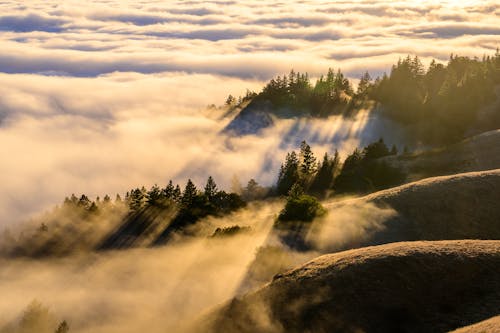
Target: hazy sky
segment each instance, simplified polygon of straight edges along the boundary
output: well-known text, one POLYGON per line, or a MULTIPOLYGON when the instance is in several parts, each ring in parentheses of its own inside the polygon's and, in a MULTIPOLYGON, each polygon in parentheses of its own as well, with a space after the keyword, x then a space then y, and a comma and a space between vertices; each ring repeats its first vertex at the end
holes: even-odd
MULTIPOLYGON (((433 58, 444 61, 453 53, 480 57, 484 54, 492 54, 500 44, 500 9, 496 1, 148 1, 0 1, 0 181, 0 226, 51 206, 73 192, 97 195, 120 193, 133 186, 164 184, 170 177, 180 181, 192 176, 199 182, 211 173, 223 184, 227 184, 233 173, 240 175, 243 183, 253 176, 268 183, 287 147, 280 136, 292 125, 283 123, 278 130, 258 138, 224 139, 216 134, 225 124, 203 110, 210 103, 221 104, 227 94, 244 94, 246 87, 258 91, 263 81, 294 68, 315 75, 331 67, 340 68, 354 79, 367 69, 375 75, 385 72, 401 55, 418 54, 426 62, 433 58)), ((317 144, 325 150, 335 128, 311 124, 321 134, 327 132, 317 144)), ((311 137, 311 130, 304 130, 305 139, 311 137)))

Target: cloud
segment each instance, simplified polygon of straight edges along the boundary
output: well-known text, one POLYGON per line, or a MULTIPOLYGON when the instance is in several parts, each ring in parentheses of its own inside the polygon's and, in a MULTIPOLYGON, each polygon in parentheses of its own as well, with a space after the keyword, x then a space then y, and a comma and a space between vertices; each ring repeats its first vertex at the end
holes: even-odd
POLYGON ((20 16, 12 15, 0 16, 0 30, 5 31, 23 32, 38 31, 42 31, 55 33, 63 31, 63 26, 66 22, 59 18, 47 17, 36 14, 29 14, 20 16))
POLYGON ((434 37, 445 38, 453 38, 465 35, 500 35, 500 28, 496 25, 485 25, 485 26, 466 24, 447 24, 431 27, 422 27, 415 30, 414 32, 423 34, 427 33, 431 33, 429 37, 436 38, 434 37))
MULTIPOLYGON (((264 81, 291 70, 307 72, 314 78, 331 67, 340 68, 351 78, 357 78, 368 69, 373 76, 382 75, 399 58, 409 53, 419 55, 426 64, 433 58, 446 62, 450 53, 471 56, 491 55, 498 46, 496 1, 470 1, 466 3, 417 4, 412 1, 308 1, 287 2, 237 1, 140 2, 127 0, 64 2, 35 0, 22 5, 13 1, 3 2, 0 22, 0 151, 6 157, 0 168, 0 212, 2 225, 29 215, 59 202, 65 195, 83 192, 93 196, 127 191, 128 187, 163 183, 171 177, 181 182, 193 176, 200 185, 210 173, 224 186, 235 172, 244 181, 253 176, 263 183, 271 184, 281 158, 302 137, 312 141, 318 154, 335 147, 347 151, 366 139, 345 134, 362 121, 340 124, 333 118, 326 128, 312 121, 284 121, 263 136, 244 139, 223 140, 217 136, 224 123, 203 111, 206 104, 221 103, 228 94, 243 95, 246 88, 259 92, 264 81)), ((386 126, 368 118, 364 124, 375 134, 386 126)))

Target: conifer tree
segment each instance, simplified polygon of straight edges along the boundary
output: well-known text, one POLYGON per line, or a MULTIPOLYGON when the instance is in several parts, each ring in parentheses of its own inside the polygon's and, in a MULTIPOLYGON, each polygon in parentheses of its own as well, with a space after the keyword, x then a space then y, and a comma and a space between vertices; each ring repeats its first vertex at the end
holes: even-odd
POLYGON ((175 187, 174 186, 172 180, 169 180, 169 182, 167 186, 163 189, 164 196, 168 199, 173 199, 175 187))
POLYGON ((310 146, 308 145, 306 141, 302 141, 300 148, 300 171, 301 175, 303 178, 307 178, 311 176, 316 170, 316 158, 315 158, 310 146))
POLYGON ((211 202, 217 193, 217 186, 215 182, 212 177, 213 176, 209 176, 207 180, 207 182, 204 189, 204 193, 208 200, 211 202))
POLYGON ((183 206, 188 207, 192 205, 197 194, 197 190, 195 185, 194 184, 189 178, 186 184, 185 189, 182 195, 181 204, 182 202, 183 206))
POLYGON ((278 194, 282 195, 286 195, 292 186, 299 181, 299 161, 296 152, 292 152, 287 154, 285 164, 281 166, 277 184, 277 190, 278 194))

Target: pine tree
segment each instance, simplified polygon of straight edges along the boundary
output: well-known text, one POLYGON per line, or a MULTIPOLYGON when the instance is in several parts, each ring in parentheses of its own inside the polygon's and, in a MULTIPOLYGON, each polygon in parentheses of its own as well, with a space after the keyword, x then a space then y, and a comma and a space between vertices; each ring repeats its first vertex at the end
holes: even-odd
POLYGON ((148 205, 155 205, 159 204, 162 200, 162 192, 156 183, 150 190, 147 194, 147 201, 148 205))
POLYGON ((180 203, 182 198, 181 190, 179 185, 177 184, 173 192, 172 197, 172 198, 175 202, 180 203))
POLYGON ((137 188, 130 192, 129 201, 129 208, 134 211, 136 211, 142 208, 144 201, 145 197, 143 192, 141 189, 137 188))
POLYGON ((302 141, 300 148, 300 169, 301 175, 303 178, 307 178, 311 176, 316 170, 316 158, 315 158, 310 146, 305 142, 307 141, 302 141))
POLYGON ((212 177, 213 176, 209 176, 207 180, 207 182, 204 189, 204 193, 207 198, 211 202, 217 193, 217 186, 215 182, 212 177))
POLYGON ((370 87, 371 81, 372 80, 370 74, 367 72, 365 72, 362 76, 358 85, 357 92, 358 95, 362 96, 366 94, 369 87, 370 87))
POLYGON ((277 190, 278 194, 282 195, 286 195, 292 186, 299 181, 299 170, 298 172, 299 165, 299 161, 296 152, 292 152, 287 154, 285 164, 281 166, 277 184, 277 190))
POLYGON ((182 195, 181 204, 182 202, 183 206, 188 207, 192 205, 197 194, 197 190, 195 185, 194 184, 191 180, 192 179, 188 179, 184 192, 182 195))
POLYGON ((163 193, 165 197, 165 198, 169 199, 173 199, 174 192, 175 188, 174 188, 172 180, 169 180, 169 182, 167 186, 163 189, 163 193))
POLYGON ((316 174, 312 182, 310 190, 312 192, 320 195, 324 195, 326 191, 332 187, 335 173, 339 163, 338 158, 338 151, 333 159, 328 156, 328 153, 325 154, 316 174))

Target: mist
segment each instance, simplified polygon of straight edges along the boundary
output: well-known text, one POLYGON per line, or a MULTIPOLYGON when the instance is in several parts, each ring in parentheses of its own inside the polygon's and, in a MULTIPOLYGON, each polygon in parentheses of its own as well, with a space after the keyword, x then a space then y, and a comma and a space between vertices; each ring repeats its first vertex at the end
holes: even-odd
POLYGON ((151 332, 177 331, 203 312, 235 295, 241 287, 242 282, 258 248, 267 240, 278 206, 270 204, 237 212, 223 219, 210 218, 197 224, 197 236, 179 240, 164 247, 93 253, 87 253, 59 259, 31 260, 1 259, 0 283, 0 326, 16 323, 25 308, 33 299, 48 307, 53 317, 67 320, 71 332, 136 332, 144 330, 151 332), (252 227, 249 232, 221 238, 210 237, 216 228, 237 225, 252 227))
POLYGON ((223 104, 227 94, 244 95, 246 88, 260 91, 261 81, 245 81, 208 75, 165 74, 152 77, 138 74, 117 73, 99 78, 67 78, 30 75, 0 75, 0 89, 5 97, 1 101, 3 116, 0 133, 0 153, 7 157, 0 167, 0 180, 3 184, 0 194, 3 199, 0 204, 1 227, 9 226, 61 203, 66 195, 84 193, 90 197, 123 194, 131 188, 156 184, 163 186, 171 179, 182 184, 190 177, 200 187, 211 174, 220 187, 228 189, 235 174, 244 186, 249 179, 253 178, 263 185, 271 185, 275 182, 280 165, 287 151, 297 149, 302 140, 307 140, 318 157, 337 148, 343 157, 360 145, 365 145, 383 136, 388 144, 402 142, 402 130, 388 121, 371 116, 369 109, 349 118, 335 116, 325 121, 316 119, 276 119, 275 126, 264 130, 257 135, 235 137, 223 135, 221 131, 231 118, 221 118, 223 111, 207 109, 207 105, 214 103, 223 104), (34 169, 32 161, 37 161, 34 169))

